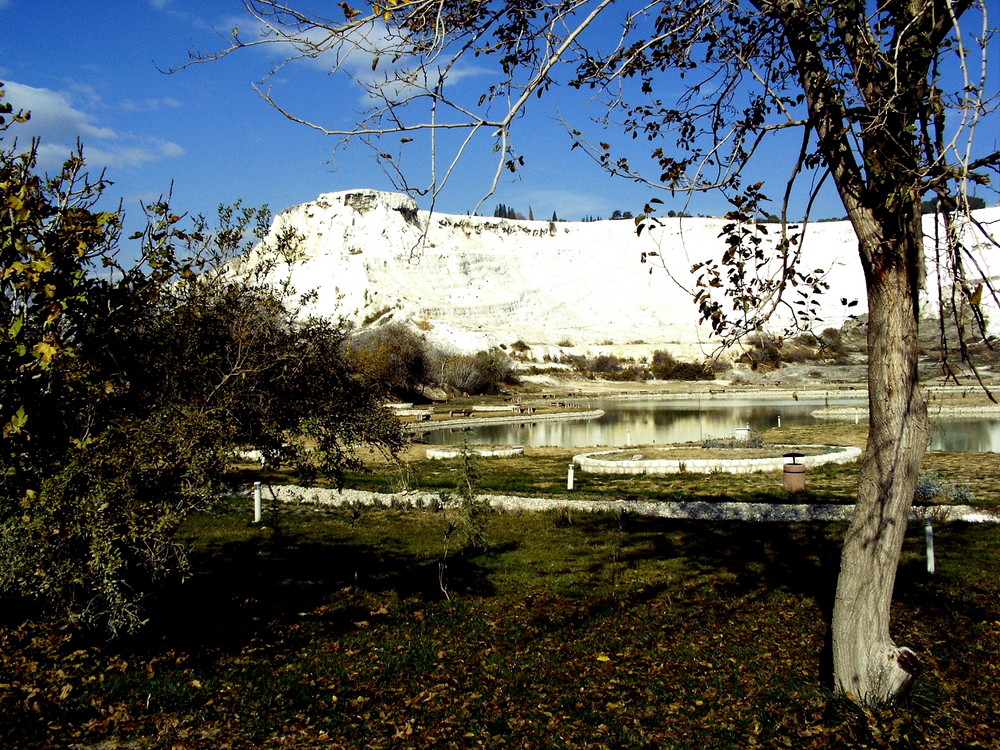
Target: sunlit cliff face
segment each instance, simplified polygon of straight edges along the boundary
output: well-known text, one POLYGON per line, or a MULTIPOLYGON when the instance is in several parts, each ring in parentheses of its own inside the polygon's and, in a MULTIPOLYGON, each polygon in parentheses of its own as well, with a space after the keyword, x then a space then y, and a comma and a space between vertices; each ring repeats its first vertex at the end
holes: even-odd
MULTIPOLYGON (((691 297, 696 285, 692 265, 721 255, 725 248, 724 218, 667 218, 660 227, 638 234, 632 220, 585 222, 528 221, 429 213, 405 195, 367 190, 327 193, 277 215, 272 232, 291 226, 302 236, 300 262, 274 272, 290 274, 296 292, 316 291, 308 310, 321 314, 347 317, 358 329, 394 321, 412 324, 433 343, 459 350, 472 351, 521 341, 531 344, 536 356, 569 341, 582 352, 588 347, 616 345, 669 350, 684 356, 715 350, 710 327, 698 323, 699 312, 691 297)), ((820 296, 815 323, 817 329, 842 326, 848 316, 865 314, 864 282, 851 226, 846 222, 810 223, 801 241, 802 267, 821 272, 830 289, 820 296)), ((779 304, 773 330, 780 332, 797 306, 779 304)), ((781 230, 775 224, 767 234, 769 258, 781 230)), ((985 209, 982 217, 1000 224, 1000 209, 985 209)), ((801 298, 795 289, 788 302, 801 298)))

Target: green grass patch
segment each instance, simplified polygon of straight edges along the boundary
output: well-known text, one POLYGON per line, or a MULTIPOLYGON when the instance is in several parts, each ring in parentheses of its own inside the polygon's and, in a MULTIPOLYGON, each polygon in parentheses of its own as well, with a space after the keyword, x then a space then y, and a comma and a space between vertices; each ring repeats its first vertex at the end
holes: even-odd
MULTIPOLYGON (((612 500, 792 503, 852 503, 856 500, 859 464, 829 465, 808 468, 806 491, 790 494, 783 490, 781 470, 748 474, 710 473, 683 473, 663 475, 604 475, 575 470, 573 492, 566 491, 567 468, 574 456, 591 449, 577 448, 526 448, 523 456, 507 458, 474 458, 479 477, 478 490, 483 493, 590 500, 612 500)), ((376 465, 371 472, 348 474, 348 487, 385 493, 407 490, 453 491, 461 459, 425 459, 425 446, 414 446, 402 463, 376 465)), ((942 479, 967 485, 975 498, 972 504, 995 505, 1000 494, 1000 454, 983 454, 928 452, 923 468, 938 473, 942 479)), ((772 429, 763 433, 766 443, 786 445, 823 444, 865 447, 866 426, 835 424, 823 427, 822 435, 817 435, 815 426, 795 426, 772 429)), ((647 453, 647 447, 628 448, 628 456, 647 453)), ((243 482, 253 479, 252 471, 241 476, 243 482)), ((270 480, 291 481, 288 477, 272 476, 270 480)))
POLYGON ((486 747, 641 748, 851 747, 942 748, 994 746, 1000 737, 995 695, 1000 694, 1000 611, 994 577, 1000 566, 1000 533, 993 525, 938 524, 936 576, 923 569, 923 527, 913 524, 906 540, 893 608, 897 640, 919 652, 926 668, 911 696, 895 708, 865 713, 837 699, 829 692, 828 632, 843 524, 700 523, 644 519, 625 514, 542 513, 492 514, 487 519, 488 550, 474 553, 452 550, 446 566, 451 600, 441 593, 438 576, 447 515, 430 511, 281 511, 272 526, 256 527, 246 522, 244 507, 194 517, 183 530, 195 573, 188 581, 166 583, 149 603, 149 623, 141 635, 116 645, 14 617, 9 610, 0 632, 0 747, 258 748, 301 747, 448 748, 486 747))

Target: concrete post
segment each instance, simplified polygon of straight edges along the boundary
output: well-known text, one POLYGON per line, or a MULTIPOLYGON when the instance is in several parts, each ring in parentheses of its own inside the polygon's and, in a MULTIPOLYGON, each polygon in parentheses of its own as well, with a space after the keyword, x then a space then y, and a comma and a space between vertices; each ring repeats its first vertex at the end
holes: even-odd
POLYGON ((572 490, 574 486, 574 464, 571 462, 568 466, 567 481, 567 490, 572 490))
POLYGON ((925 515, 925 533, 926 545, 927 567, 927 571, 930 575, 935 573, 935 566, 934 547, 932 519, 930 515, 925 515))
POLYGON ((260 523, 262 519, 262 493, 261 482, 259 481, 254 482, 254 523, 260 523))

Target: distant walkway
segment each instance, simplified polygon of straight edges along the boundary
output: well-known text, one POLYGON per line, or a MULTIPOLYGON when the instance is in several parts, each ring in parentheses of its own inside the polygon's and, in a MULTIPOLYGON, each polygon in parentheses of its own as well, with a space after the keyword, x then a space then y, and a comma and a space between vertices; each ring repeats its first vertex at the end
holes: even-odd
MULTIPOLYGON (((564 509, 586 512, 623 512, 639 516, 689 520, 771 522, 835 521, 851 519, 855 508, 854 504, 796 504, 681 502, 661 502, 610 500, 576 500, 565 498, 529 498, 516 496, 487 494, 478 496, 498 511, 540 511, 564 509)), ((263 499, 307 507, 341 507, 434 508, 442 501, 439 493, 415 491, 396 493, 380 493, 346 489, 340 492, 333 489, 303 487, 292 485, 263 486, 263 499)), ((938 521, 1000 522, 1000 511, 966 505, 914 506, 911 515, 914 519, 921 519, 928 515, 938 521)), ((247 489, 245 494, 252 494, 252 489, 247 489)))
POLYGON ((441 429, 460 429, 482 427, 497 424, 516 424, 543 421, 564 421, 596 419, 606 414, 603 410, 596 409, 559 412, 555 413, 498 415, 494 412, 478 412, 484 416, 476 417, 404 423, 404 432, 422 432, 441 429))

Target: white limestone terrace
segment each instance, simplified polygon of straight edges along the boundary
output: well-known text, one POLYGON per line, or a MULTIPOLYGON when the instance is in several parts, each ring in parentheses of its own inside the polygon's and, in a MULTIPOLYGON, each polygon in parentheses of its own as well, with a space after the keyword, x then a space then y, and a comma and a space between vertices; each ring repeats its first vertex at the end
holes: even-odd
MULTIPOLYGON (((362 189, 320 195, 316 200, 288 209, 275 217, 272 233, 289 226, 302 235, 302 259, 291 267, 277 267, 274 278, 290 277, 297 292, 316 291, 310 312, 348 318, 360 329, 393 320, 414 326, 432 343, 463 352, 524 341, 537 359, 569 342, 579 354, 641 342, 647 351, 663 347, 684 358, 715 350, 709 329, 697 323, 699 315, 690 295, 694 287, 693 263, 719 256, 726 240, 720 235, 727 220, 712 218, 664 218, 662 227, 637 235, 634 221, 563 222, 529 221, 429 213, 405 195, 362 189)), ((847 221, 808 224, 801 243, 803 270, 820 269, 831 290, 820 297, 821 327, 840 327, 847 314, 865 312, 864 285, 853 232, 847 221), (859 303, 846 310, 841 298, 859 303)), ((977 211, 977 220, 1000 238, 1000 207, 977 211)), ((777 242, 778 225, 771 225, 766 242, 777 242)), ((933 236, 933 218, 924 219, 928 237, 933 236)), ((970 241, 966 243, 978 257, 984 253, 970 241)), ((268 251, 258 247, 250 259, 268 251)))

